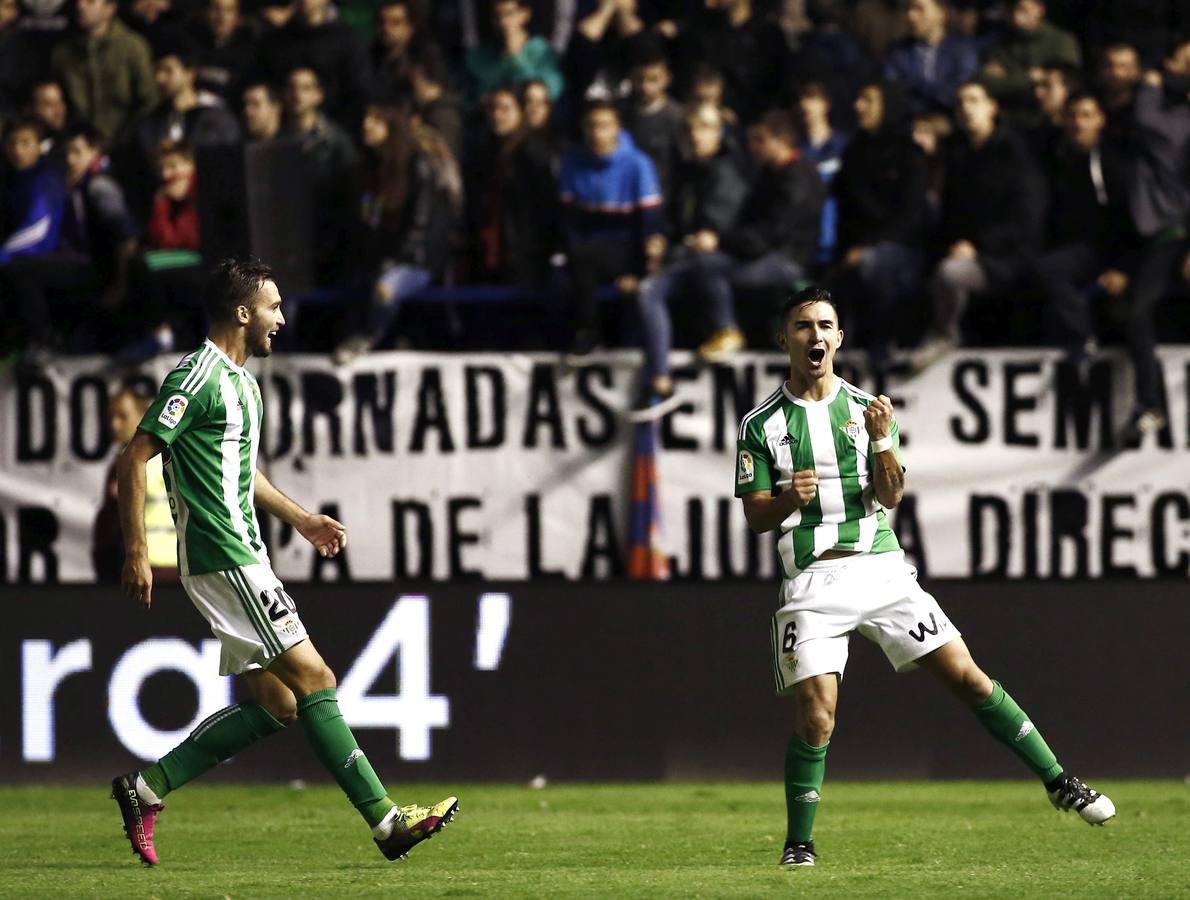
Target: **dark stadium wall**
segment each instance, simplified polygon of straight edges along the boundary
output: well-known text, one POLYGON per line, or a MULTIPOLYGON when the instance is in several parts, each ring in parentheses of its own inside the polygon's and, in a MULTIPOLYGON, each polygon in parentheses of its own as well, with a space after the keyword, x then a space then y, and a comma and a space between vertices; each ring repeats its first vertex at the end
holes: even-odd
MULTIPOLYGON (((778 779, 790 720, 789 705, 773 696, 768 623, 776 601, 776 583, 741 582, 728 584, 436 584, 398 590, 388 584, 287 586, 317 644, 338 675, 344 710, 369 756, 390 783, 419 779, 527 781, 540 774, 551 780, 778 779)), ((1132 585, 1126 597, 1118 584, 936 581, 930 585, 986 670, 1013 691, 1065 763, 1088 777, 1182 777, 1190 755, 1185 703, 1190 667, 1184 647, 1190 616, 1183 583, 1132 585)), ((228 701, 230 683, 217 677, 218 648, 179 587, 159 587, 150 613, 136 611, 114 591, 83 587, 2 588, 0 594, 9 622, 0 641, 0 675, 8 687, 0 701, 0 782, 98 779, 135 766, 136 751, 152 757, 198 719, 228 701)), ((875 646, 854 638, 829 762, 831 778, 1027 777, 1011 755, 988 739, 974 718, 922 674, 895 676, 875 646)), ((281 781, 325 778, 296 729, 247 752, 210 776, 219 780, 281 781)))

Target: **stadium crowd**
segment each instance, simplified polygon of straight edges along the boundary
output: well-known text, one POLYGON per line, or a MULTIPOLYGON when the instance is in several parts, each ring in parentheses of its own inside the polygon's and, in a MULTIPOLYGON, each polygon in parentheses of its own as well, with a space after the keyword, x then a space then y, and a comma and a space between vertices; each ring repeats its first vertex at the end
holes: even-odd
POLYGON ((1136 424, 1159 425, 1163 389, 1154 345, 1190 336, 1186 310, 1190 60, 1190 2, 1183 0, 371 0, 154 0, 0 1, 0 97, 4 155, 0 194, 0 293, 7 348, 23 364, 37 367, 57 352, 102 351, 131 362, 194 340, 203 322, 194 300, 207 234, 220 220, 204 211, 204 191, 227 190, 227 161, 270 146, 290 148, 287 189, 310 197, 310 306, 320 327, 298 330, 296 346, 332 352, 339 363, 392 343, 433 344, 409 308, 450 312, 445 346, 502 347, 550 333, 533 325, 555 314, 574 357, 611 341, 645 348, 642 411, 673 394, 667 351, 677 340, 711 362, 765 338, 775 296, 810 278, 828 284, 842 301, 850 345, 865 347, 877 373, 900 361, 919 371, 959 344, 1053 343, 1079 362, 1093 358, 1099 339, 1126 344, 1136 367, 1136 424), (458 306, 484 296, 528 308, 460 336, 458 306))

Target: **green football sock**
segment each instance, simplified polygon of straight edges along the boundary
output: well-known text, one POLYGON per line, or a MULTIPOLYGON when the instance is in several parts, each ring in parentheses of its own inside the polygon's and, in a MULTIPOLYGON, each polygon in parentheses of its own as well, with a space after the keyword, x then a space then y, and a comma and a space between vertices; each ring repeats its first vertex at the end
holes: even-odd
POLYGON ((806 842, 812 839, 814 821, 820 799, 820 794, 825 772, 825 760, 829 742, 819 747, 811 747, 795 734, 790 740, 785 759, 785 787, 788 821, 787 842, 806 842))
POLYGON ((307 737, 317 756, 370 826, 376 826, 394 805, 343 718, 338 705, 334 688, 328 688, 308 694, 297 702, 297 713, 307 737))
POLYGON ((981 706, 974 709, 975 714, 990 733, 1022 759, 1044 783, 1049 783, 1062 774, 1063 769, 1039 732, 1023 711, 998 682, 993 681, 993 691, 988 700, 981 706))
POLYGON ((284 730, 285 726, 274 718, 261 706, 253 702, 231 705, 220 710, 201 722, 184 741, 160 759, 158 763, 143 770, 141 776, 149 788, 161 798, 246 748, 257 740, 284 730))

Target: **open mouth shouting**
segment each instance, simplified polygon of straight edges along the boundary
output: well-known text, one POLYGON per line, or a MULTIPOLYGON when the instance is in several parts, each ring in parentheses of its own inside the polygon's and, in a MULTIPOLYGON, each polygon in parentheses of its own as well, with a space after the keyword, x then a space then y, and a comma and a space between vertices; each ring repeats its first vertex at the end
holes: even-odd
POLYGON ((817 369, 821 367, 826 357, 826 347, 814 347, 808 350, 807 356, 813 369, 817 369))

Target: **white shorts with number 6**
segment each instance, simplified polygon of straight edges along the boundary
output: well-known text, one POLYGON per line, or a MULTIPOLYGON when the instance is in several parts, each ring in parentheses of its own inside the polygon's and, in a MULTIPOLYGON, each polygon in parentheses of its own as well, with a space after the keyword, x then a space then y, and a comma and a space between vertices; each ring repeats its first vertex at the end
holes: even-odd
POLYGON ((220 675, 238 674, 267 667, 270 662, 283 652, 308 637, 295 605, 270 567, 262 564, 253 564, 213 573, 181 577, 182 584, 193 603, 206 619, 222 646, 220 675))
POLYGON ((775 613, 771 632, 777 693, 788 692, 796 683, 817 675, 838 673, 841 677, 847 663, 849 635, 855 631, 878 644, 897 673, 916 668, 916 660, 960 636, 933 597, 918 585, 915 568, 906 562, 902 551, 875 554, 866 554, 815 562, 797 576, 782 583, 784 605, 775 613))

